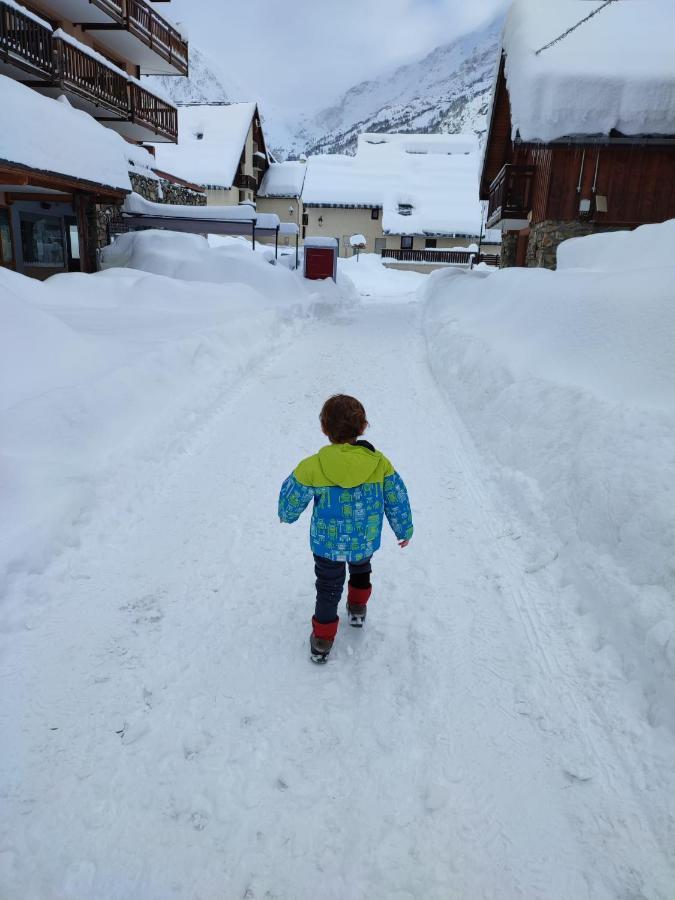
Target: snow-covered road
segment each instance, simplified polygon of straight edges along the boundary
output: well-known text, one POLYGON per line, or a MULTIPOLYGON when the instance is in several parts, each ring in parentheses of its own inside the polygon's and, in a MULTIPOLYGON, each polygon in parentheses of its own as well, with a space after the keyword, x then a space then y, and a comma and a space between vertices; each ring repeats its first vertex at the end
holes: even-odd
POLYGON ((33 628, 6 641, 2 665, 3 692, 14 698, 11 717, 2 722, 5 764, 0 790, 7 813, 0 837, 0 880, 2 900, 234 900, 240 898, 379 900, 470 898, 567 900, 672 897, 675 874, 667 774, 659 775, 659 746, 645 746, 649 729, 633 720, 619 690, 599 699, 589 684, 548 548, 526 530, 490 486, 490 473, 430 373, 417 305, 400 296, 313 321, 293 344, 270 357, 178 439, 144 487, 120 484, 116 500, 81 526, 79 541, 33 581, 33 597, 44 607, 33 628), (341 630, 327 667, 312 666, 307 647, 314 588, 307 515, 292 529, 276 521, 277 487, 297 461, 321 446, 317 415, 325 397, 337 391, 353 392, 364 402, 372 425, 367 437, 390 457, 408 484, 417 531, 408 550, 400 551, 390 533, 374 560, 373 597, 365 631, 341 630))

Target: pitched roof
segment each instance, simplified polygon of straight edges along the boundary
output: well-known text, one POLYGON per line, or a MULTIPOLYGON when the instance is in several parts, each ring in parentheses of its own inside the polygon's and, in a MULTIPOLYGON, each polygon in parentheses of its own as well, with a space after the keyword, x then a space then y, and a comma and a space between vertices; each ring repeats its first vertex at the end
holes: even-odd
POLYGON ((361 134, 355 157, 335 155, 309 157, 302 197, 305 204, 367 207, 383 208, 382 225, 384 234, 479 235, 481 223, 481 208, 478 196, 478 143, 474 135, 396 134, 361 134))
POLYGON ((675 7, 671 0, 616 0, 605 7, 581 0, 515 0, 506 21, 503 42, 506 58, 505 72, 511 106, 513 132, 525 140, 551 141, 569 135, 607 135, 613 130, 628 135, 648 134, 675 135, 675 54, 671 43, 675 28, 675 7), (597 9, 596 14, 546 49, 537 52, 597 9))
POLYGON ((286 197, 299 197, 302 192, 306 171, 306 164, 298 161, 286 161, 278 163, 271 163, 264 176, 258 195, 263 198, 286 197))
POLYGON ((229 189, 233 185, 244 146, 256 109, 255 102, 243 103, 183 106, 178 108, 178 144, 158 144, 156 148, 157 168, 195 183, 229 189))

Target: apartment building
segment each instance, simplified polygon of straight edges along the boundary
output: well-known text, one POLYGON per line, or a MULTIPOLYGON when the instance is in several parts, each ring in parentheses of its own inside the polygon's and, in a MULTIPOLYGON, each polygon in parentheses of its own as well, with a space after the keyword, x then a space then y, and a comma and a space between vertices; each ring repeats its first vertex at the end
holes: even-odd
POLYGON ((95 269, 95 251, 102 240, 99 211, 106 205, 114 207, 132 189, 133 181, 117 174, 110 185, 111 166, 96 167, 95 158, 117 147, 124 164, 138 179, 157 180, 152 171, 152 159, 146 151, 129 145, 173 143, 178 139, 178 109, 141 80, 144 75, 158 74, 182 76, 188 73, 188 44, 182 34, 147 0, 0 0, 0 153, 0 264, 41 278, 62 271, 95 269), (119 136, 117 144, 93 131, 78 111, 119 136), (70 111, 35 101, 33 92, 70 111), (60 128, 59 133, 49 133, 46 122, 60 128), (44 129, 34 120, 36 115, 44 118, 44 129), (76 159, 86 176, 72 166, 76 159), (80 145, 86 133, 89 149, 80 145), (68 156, 58 151, 70 145, 68 156), (10 119, 8 109, 16 110, 10 119))

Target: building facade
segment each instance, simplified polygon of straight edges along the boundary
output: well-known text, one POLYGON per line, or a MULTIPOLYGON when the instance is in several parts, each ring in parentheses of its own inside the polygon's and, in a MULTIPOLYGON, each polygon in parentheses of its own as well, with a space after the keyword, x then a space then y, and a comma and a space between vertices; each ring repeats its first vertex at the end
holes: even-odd
MULTIPOLYGON (((132 187, 149 192, 158 191, 159 180, 152 172, 152 158, 136 144, 177 141, 177 109, 139 79, 145 74, 182 75, 188 72, 188 42, 147 0, 35 0, 21 4, 13 0, 0 0, 0 73, 4 116, 10 103, 15 103, 19 115, 12 120, 13 129, 23 130, 26 141, 6 128, 4 140, 0 137, 0 263, 35 277, 46 277, 57 272, 96 270, 96 248, 107 240, 105 225, 132 187), (34 124, 28 115, 21 119, 21 106, 32 111, 31 91, 52 102, 59 96, 65 97, 70 107, 88 114, 98 127, 117 133, 120 152, 133 176, 123 179, 117 174, 114 185, 106 182, 111 169, 90 167, 74 142, 71 156, 88 171, 76 172, 62 153, 36 155, 31 148, 40 138, 27 139, 34 124), (24 90, 22 96, 11 88, 8 79, 24 90)), ((91 156, 99 145, 104 156, 112 146, 90 129, 91 156)), ((82 121, 54 114, 54 120, 78 133, 82 121)), ((54 150, 68 138, 61 132, 54 137, 54 150)), ((47 120, 52 118, 51 106, 41 106, 47 120)))

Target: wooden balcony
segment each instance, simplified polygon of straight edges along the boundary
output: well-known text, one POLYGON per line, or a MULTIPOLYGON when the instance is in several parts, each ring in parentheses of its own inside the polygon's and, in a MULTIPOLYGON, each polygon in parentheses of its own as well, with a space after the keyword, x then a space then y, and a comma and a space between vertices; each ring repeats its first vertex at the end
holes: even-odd
POLYGON ((42 25, 33 18, 0 0, 0 73, 11 75, 17 71, 26 72, 33 76, 50 79, 54 76, 54 66, 52 33, 50 29, 42 25))
POLYGON ((178 136, 178 117, 176 108, 132 81, 129 85, 130 93, 130 120, 134 125, 151 130, 156 137, 160 137, 170 142, 177 142, 178 136))
POLYGON ((188 75, 188 45, 179 32, 143 0, 126 0, 126 13, 127 28, 163 59, 181 75, 188 75))
POLYGON ((528 216, 532 209, 533 183, 535 172, 535 167, 509 164, 505 164, 490 186, 488 214, 486 228, 498 226, 505 230, 517 230, 527 227, 529 221, 528 216))
POLYGON ((103 108, 122 117, 126 117, 130 112, 128 79, 113 67, 109 67, 65 40, 55 36, 54 41, 57 77, 60 86, 66 92, 71 92, 92 104, 96 108, 103 108))

